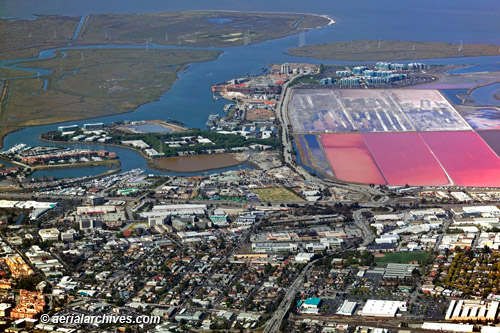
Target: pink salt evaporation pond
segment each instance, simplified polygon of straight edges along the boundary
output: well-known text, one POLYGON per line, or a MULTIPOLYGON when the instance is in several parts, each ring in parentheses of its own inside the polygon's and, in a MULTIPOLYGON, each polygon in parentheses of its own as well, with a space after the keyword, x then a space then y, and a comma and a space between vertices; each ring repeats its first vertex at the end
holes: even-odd
POLYGON ((454 131, 452 132, 425 132, 420 134, 445 169, 456 185, 460 186, 475 187, 500 187, 500 159, 475 131, 454 131))
POLYGON ((392 185, 418 185, 437 186, 451 184, 448 178, 440 165, 418 133, 368 133, 362 135, 367 146, 373 157, 388 183, 392 185))
POLYGON ((344 181, 350 182, 370 184, 386 184, 385 180, 378 168, 363 140, 360 134, 326 134, 321 136, 321 141, 328 160, 337 179, 344 181))

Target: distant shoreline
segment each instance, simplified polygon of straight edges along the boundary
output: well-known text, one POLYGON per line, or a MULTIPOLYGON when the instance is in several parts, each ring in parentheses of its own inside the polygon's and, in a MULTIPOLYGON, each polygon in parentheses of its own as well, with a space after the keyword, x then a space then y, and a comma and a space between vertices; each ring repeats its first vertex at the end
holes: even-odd
POLYGON ((355 40, 349 41, 317 44, 300 47, 292 48, 287 51, 288 54, 293 56, 314 58, 319 59, 343 61, 386 61, 431 59, 473 57, 492 56, 496 56, 500 54, 499 50, 500 46, 489 44, 455 44, 439 42, 427 42, 384 40, 355 40))
POLYGON ((238 13, 247 13, 252 14, 250 13, 265 14, 283 14, 304 15, 308 15, 320 17, 327 19, 329 22, 326 26, 334 25, 337 22, 326 14, 305 13, 301 12, 286 12, 278 11, 280 12, 253 11, 249 11, 227 10, 216 10, 206 9, 204 10, 197 10, 185 11, 188 12, 217 12, 238 13))

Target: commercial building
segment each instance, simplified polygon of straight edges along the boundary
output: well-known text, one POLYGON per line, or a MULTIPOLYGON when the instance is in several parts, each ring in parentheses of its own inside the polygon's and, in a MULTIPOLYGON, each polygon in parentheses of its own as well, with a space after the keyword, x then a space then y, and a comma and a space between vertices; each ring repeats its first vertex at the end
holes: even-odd
POLYGON ((217 313, 217 317, 222 318, 228 321, 229 321, 234 317, 234 313, 233 312, 221 310, 221 311, 217 313))
POLYGON ((209 240, 215 240, 217 239, 212 233, 208 232, 203 232, 189 231, 187 232, 177 232, 177 236, 184 242, 196 242, 200 241, 204 239, 209 240))
POLYGON ((104 196, 98 196, 92 195, 87 198, 87 200, 88 204, 92 206, 101 205, 105 203, 105 200, 104 196))
POLYGON ((352 75, 352 72, 348 70, 338 70, 340 71, 336 71, 336 75, 338 76, 342 76, 347 77, 352 75))
POLYGON ((394 279, 403 280, 407 278, 412 278, 412 273, 414 269, 418 268, 418 265, 412 264, 402 264, 390 263, 385 267, 375 267, 371 269, 366 271, 366 274, 380 274, 385 279, 394 279))
POLYGON ((234 222, 235 224, 239 226, 246 225, 251 225, 255 223, 257 218, 257 216, 252 214, 247 214, 243 213, 238 216, 234 222))
POLYGON ((305 308, 316 309, 320 307, 321 299, 319 298, 309 298, 304 301, 303 306, 305 308))
POLYGON ((322 85, 326 85, 335 83, 337 81, 333 78, 329 77, 327 78, 326 78, 319 80, 319 84, 322 85))
POLYGON ((98 219, 104 222, 114 222, 121 221, 125 220, 125 215, 124 211, 122 207, 114 206, 101 205, 99 206, 82 206, 77 208, 77 220, 94 219, 98 219))
POLYGON ((103 128, 104 124, 105 123, 100 122, 98 123, 88 123, 83 125, 83 129, 86 131, 88 131, 99 130, 103 128))
POLYGON ((490 303, 479 300, 452 300, 449 306, 445 316, 445 320, 460 321, 466 322, 473 321, 486 321, 490 322, 495 320, 497 318, 500 302, 496 301, 488 302, 490 303))
POLYGON ((79 224, 80 230, 93 229, 98 228, 102 228, 103 224, 102 220, 96 219, 83 219, 79 221, 79 224))
POLYGON ((308 243, 304 245, 305 249, 310 252, 321 252, 327 249, 329 246, 328 244, 320 243, 308 243))
POLYGON ((359 77, 345 77, 340 79, 340 85, 359 85, 360 83, 361 78, 359 77))
POLYGON ((162 216, 181 215, 204 215, 207 208, 205 204, 178 204, 176 205, 158 205, 153 207, 151 212, 142 213, 141 216, 146 217, 164 215, 162 216))
POLYGON ((300 307, 300 311, 306 313, 313 313, 318 314, 320 309, 321 302, 322 302, 321 298, 308 298, 302 303, 300 307))
POLYGON ((187 309, 183 308, 175 317, 175 320, 179 322, 179 321, 184 320, 192 322, 201 320, 203 316, 203 312, 197 310, 187 309))
POLYGON ((281 73, 284 74, 289 74, 290 72, 290 64, 288 63, 283 63, 281 66, 281 73))
POLYGON ((358 306, 357 302, 345 300, 342 304, 340 308, 337 310, 336 314, 339 315, 349 316, 353 315, 356 310, 357 306, 358 306))
POLYGON ((462 207, 463 212, 466 213, 470 214, 477 213, 482 214, 480 215, 484 217, 491 216, 500 216, 500 208, 496 206, 492 205, 488 205, 490 206, 466 206, 462 207))
POLYGON ((298 262, 302 263, 306 263, 310 261, 314 255, 313 253, 298 253, 295 257, 295 261, 298 262))
POLYGON ((401 219, 401 217, 397 214, 381 214, 379 215, 375 215, 374 218, 375 221, 385 221, 383 222, 390 221, 400 221, 401 219))
POLYGON ((127 196, 139 192, 139 189, 135 188, 125 188, 123 189, 118 189, 117 191, 117 195, 123 196, 127 196))
POLYGON ((462 249, 466 249, 471 248, 475 238, 477 234, 473 233, 465 233, 463 234, 448 234, 444 235, 439 246, 439 250, 454 249, 458 247, 462 249))
POLYGON ((378 244, 394 244, 398 242, 400 238, 397 234, 384 234, 386 235, 381 235, 380 237, 375 239, 375 243, 378 244))
POLYGON ((213 214, 209 216, 210 221, 215 225, 219 227, 225 227, 229 226, 228 219, 227 221, 228 215, 224 210, 220 209, 215 209, 214 213, 213 214))
POLYGON ((77 214, 80 215, 100 215, 108 213, 113 213, 117 211, 117 208, 114 206, 110 206, 103 205, 99 206, 83 206, 77 207, 77 214))
POLYGON ((358 66, 353 68, 353 73, 357 75, 360 75, 364 73, 364 71, 368 70, 369 68, 365 66, 358 66))
POLYGON ((58 229, 54 228, 49 228, 51 229, 40 229, 39 232, 39 236, 41 237, 42 241, 58 241, 60 233, 58 229))
POLYGON ((70 229, 65 232, 62 232, 61 235, 61 240, 64 242, 72 242, 74 239, 76 232, 75 230, 71 229, 70 229))
MULTIPOLYGON (((474 325, 470 324, 458 324, 444 323, 428 322, 424 322, 422 326, 422 329, 424 329, 432 331, 437 331, 458 332, 473 332, 474 325)), ((484 331, 487 332, 489 331, 484 331)))
POLYGON ((427 66, 423 63, 409 63, 408 66, 409 69, 425 69, 426 67, 427 66))
POLYGON ((135 148, 144 149, 146 149, 150 147, 148 144, 141 140, 125 140, 120 142, 124 145, 131 146, 135 148))
POLYGON ((10 209, 8 208, 26 209, 30 210, 30 219, 33 220, 44 214, 46 212, 56 207, 59 204, 56 202, 51 202, 27 201, 0 200, 0 208, 5 208, 10 209))
POLYGON ((298 246, 296 244, 290 243, 274 243, 267 242, 263 243, 252 243, 252 251, 255 252, 294 252, 298 250, 298 246))
POLYGON ((406 311, 407 307, 407 302, 396 301, 376 300, 368 300, 366 304, 360 314, 362 316, 387 317, 395 317, 398 311, 406 311))
POLYGON ((80 128, 79 127, 78 125, 69 125, 67 126, 58 126, 58 131, 61 132, 74 131, 80 128))
POLYGON ((77 142, 75 141, 80 141, 85 139, 86 137, 86 135, 77 135, 79 136, 75 136, 71 138, 71 140, 77 142))
POLYGON ((156 216, 148 216, 148 225, 149 227, 153 227, 156 225, 162 225, 166 223, 167 219, 167 217, 163 215, 158 215, 156 216))
POLYGON ((237 321, 250 322, 256 322, 260 320, 262 318, 261 315, 250 313, 240 313, 236 318, 237 321))
POLYGON ((418 268, 418 265, 412 264, 403 264, 389 263, 385 269, 384 278, 387 279, 395 278, 396 279, 403 279, 412 277, 412 273, 414 269, 418 268))

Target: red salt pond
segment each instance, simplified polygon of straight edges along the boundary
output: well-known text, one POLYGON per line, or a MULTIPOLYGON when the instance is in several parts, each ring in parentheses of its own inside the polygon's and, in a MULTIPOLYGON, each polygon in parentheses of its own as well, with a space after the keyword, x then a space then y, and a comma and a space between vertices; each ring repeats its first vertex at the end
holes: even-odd
POLYGON ((435 186, 446 185, 450 183, 448 178, 436 159, 418 133, 364 133, 362 136, 369 150, 388 183, 392 185, 420 185, 435 186))
POLYGON ((329 162, 335 174, 336 178, 343 181, 370 184, 387 184, 379 170, 364 142, 360 134, 327 134, 321 136, 321 141, 329 162))
POLYGON ((445 169, 456 185, 463 186, 491 187, 500 187, 500 159, 481 138, 476 132, 468 131, 456 131, 452 132, 425 132, 420 134, 445 169))

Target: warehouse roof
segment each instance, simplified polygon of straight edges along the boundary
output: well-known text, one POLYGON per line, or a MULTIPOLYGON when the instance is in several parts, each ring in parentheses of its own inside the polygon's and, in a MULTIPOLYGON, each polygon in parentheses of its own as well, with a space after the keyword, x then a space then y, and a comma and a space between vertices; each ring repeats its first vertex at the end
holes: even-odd
POLYGON ((319 306, 320 302, 321 302, 321 298, 309 298, 305 300, 304 304, 308 305, 319 306))

